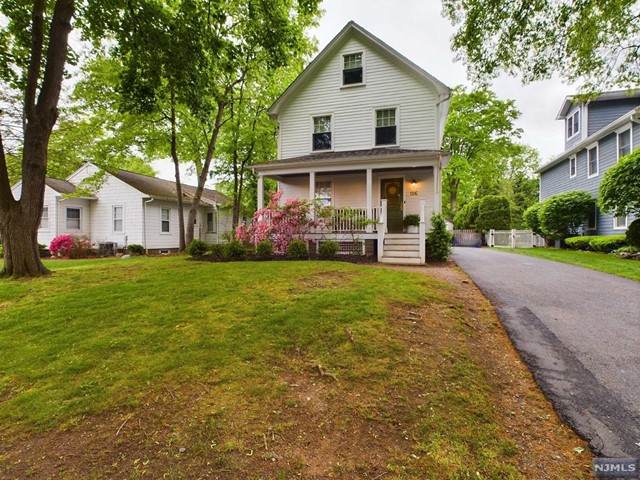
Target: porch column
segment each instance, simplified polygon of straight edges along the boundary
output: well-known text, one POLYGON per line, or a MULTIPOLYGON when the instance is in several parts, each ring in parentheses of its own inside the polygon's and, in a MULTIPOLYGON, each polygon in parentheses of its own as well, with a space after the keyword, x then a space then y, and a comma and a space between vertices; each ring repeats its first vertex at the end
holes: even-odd
MULTIPOLYGON (((313 202, 315 199, 315 172, 311 171, 309 174, 309 193, 308 197, 309 201, 313 202)), ((315 205, 312 203, 310 209, 310 218, 314 220, 316 219, 315 210, 315 205)))
POLYGON ((426 247, 425 243, 426 239, 426 224, 425 211, 426 203, 424 199, 419 199, 419 215, 420 219, 419 228, 419 248, 420 262, 424 264, 426 261, 426 247))
POLYGON ((435 213, 442 213, 441 202, 441 171, 442 159, 439 155, 437 164, 433 170, 434 192, 434 200, 433 207, 435 213))
POLYGON ((264 205, 263 203, 264 193, 264 180, 262 174, 258 174, 257 183, 257 209, 262 209, 264 205))
MULTIPOLYGON (((367 218, 373 221, 373 212, 372 189, 372 169, 367 167, 366 172, 366 204, 367 218)), ((366 227, 366 232, 373 232, 373 225, 369 223, 366 227)))

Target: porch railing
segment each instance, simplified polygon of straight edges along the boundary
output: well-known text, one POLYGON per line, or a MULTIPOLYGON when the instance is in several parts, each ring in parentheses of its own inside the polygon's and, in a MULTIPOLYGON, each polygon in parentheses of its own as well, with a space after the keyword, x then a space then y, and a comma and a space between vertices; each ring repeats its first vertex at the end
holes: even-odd
POLYGON ((317 232, 328 231, 336 233, 345 232, 376 232, 380 214, 381 207, 373 207, 370 216, 367 208, 339 207, 331 209, 331 214, 325 221, 329 228, 320 228, 317 232))

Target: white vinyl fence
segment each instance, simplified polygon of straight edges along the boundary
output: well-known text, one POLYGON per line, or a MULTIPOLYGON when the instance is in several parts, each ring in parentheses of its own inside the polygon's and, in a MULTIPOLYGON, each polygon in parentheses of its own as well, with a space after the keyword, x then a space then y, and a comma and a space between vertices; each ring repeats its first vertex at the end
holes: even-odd
POLYGON ((481 247, 483 243, 483 234, 474 230, 459 230, 455 229, 457 230, 453 230, 454 242, 454 246, 462 246, 477 247, 481 247))
POLYGON ((539 235, 535 234, 530 230, 492 230, 487 233, 487 245, 491 247, 514 248, 546 247, 546 243, 545 239, 539 235))

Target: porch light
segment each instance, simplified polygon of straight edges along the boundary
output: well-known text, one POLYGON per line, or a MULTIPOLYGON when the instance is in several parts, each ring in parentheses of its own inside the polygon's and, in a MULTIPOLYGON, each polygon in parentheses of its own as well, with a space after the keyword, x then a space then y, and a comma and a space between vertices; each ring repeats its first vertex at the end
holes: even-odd
POLYGON ((414 178, 411 182, 412 187, 416 187, 417 183, 417 182, 414 178))

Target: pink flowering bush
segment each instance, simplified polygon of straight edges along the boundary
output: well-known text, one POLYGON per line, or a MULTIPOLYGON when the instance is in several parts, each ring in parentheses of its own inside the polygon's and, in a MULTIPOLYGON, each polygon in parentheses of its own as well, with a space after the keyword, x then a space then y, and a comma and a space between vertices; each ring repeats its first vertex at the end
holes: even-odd
POLYGON ((70 235, 60 235, 55 237, 50 244, 49 249, 50 253, 57 256, 68 257, 75 243, 75 239, 70 235))
POLYGON ((283 193, 281 189, 272 195, 267 207, 258 210, 254 215, 252 224, 248 225, 244 222, 236 228, 236 240, 255 245, 265 240, 269 240, 277 253, 285 253, 290 242, 296 238, 304 240, 304 235, 313 228, 322 227, 322 221, 316 221, 310 215, 313 202, 297 199, 287 199, 282 206, 280 202, 283 193))

